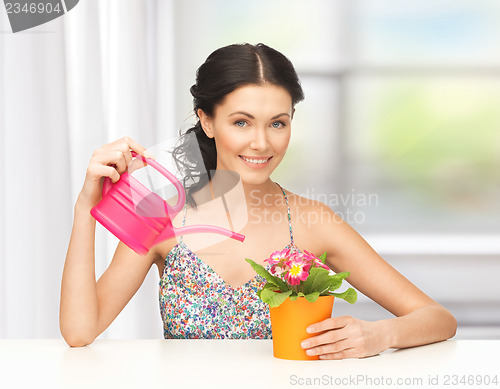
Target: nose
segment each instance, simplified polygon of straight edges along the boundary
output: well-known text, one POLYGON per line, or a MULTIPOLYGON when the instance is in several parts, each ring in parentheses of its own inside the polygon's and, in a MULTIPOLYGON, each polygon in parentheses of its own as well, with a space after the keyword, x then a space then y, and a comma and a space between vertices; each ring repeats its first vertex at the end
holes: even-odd
POLYGON ((253 132, 252 137, 251 143, 250 144, 250 148, 256 150, 263 150, 267 148, 268 144, 267 133, 265 128, 260 127, 256 127, 253 132))

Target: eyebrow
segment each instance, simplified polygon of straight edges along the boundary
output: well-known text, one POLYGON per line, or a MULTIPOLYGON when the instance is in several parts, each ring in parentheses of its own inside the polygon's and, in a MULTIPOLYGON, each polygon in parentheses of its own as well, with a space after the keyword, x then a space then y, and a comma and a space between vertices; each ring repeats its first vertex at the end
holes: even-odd
MULTIPOLYGON (((229 116, 233 116, 239 114, 245 115, 251 119, 255 119, 256 118, 252 115, 246 112, 242 111, 238 111, 229 115, 229 116)), ((291 116, 287 113, 281 113, 279 114, 274 116, 270 119, 272 120, 276 119, 282 116, 291 116)))

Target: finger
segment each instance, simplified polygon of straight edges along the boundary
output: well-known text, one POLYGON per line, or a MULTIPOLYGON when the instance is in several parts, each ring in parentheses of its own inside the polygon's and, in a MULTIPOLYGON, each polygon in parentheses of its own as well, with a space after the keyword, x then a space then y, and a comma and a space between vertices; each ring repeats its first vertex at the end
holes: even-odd
POLYGON ((306 354, 311 356, 337 353, 349 349, 353 347, 352 343, 347 339, 342 340, 331 343, 323 344, 319 346, 310 348, 306 350, 306 354))
POLYGON ((115 183, 120 179, 120 175, 117 170, 113 167, 99 164, 96 164, 91 167, 91 175, 93 179, 98 180, 103 177, 108 177, 113 181, 111 182, 115 183))
POLYGON ((122 153, 125 162, 125 166, 128 166, 132 160, 132 156, 130 147, 129 143, 128 143, 122 139, 121 139, 114 142, 106 148, 114 151, 114 152, 118 151, 122 153))
POLYGON ((306 328, 306 332, 311 333, 315 333, 333 329, 337 329, 345 327, 348 323, 352 321, 352 317, 348 316, 340 316, 342 317, 329 318, 311 325, 306 328))
POLYGON ((133 159, 131 163, 128 167, 128 171, 130 174, 135 171, 146 166, 148 166, 146 162, 139 158, 135 158, 137 159, 133 159))
POLYGON ((301 347, 305 349, 309 349, 320 345, 329 344, 341 341, 349 337, 346 332, 343 328, 341 329, 329 330, 319 335, 312 337, 308 338, 301 342, 301 347))
MULTIPOLYGON (((123 152, 127 166, 130 165, 133 157, 131 151, 133 151, 143 158, 149 158, 155 160, 155 157, 141 145, 136 142, 130 137, 125 137, 118 140, 107 146, 108 147, 121 150, 123 152)), ((137 166, 141 165, 136 165, 133 170, 137 170, 137 166)))
POLYGON ((116 167, 117 172, 121 174, 125 171, 126 171, 129 161, 127 161, 127 156, 126 158, 127 153, 120 150, 110 151, 109 157, 110 159, 107 165, 115 165, 116 167))
POLYGON ((122 137, 122 141, 126 143, 130 149, 134 151, 138 154, 146 158, 150 158, 154 159, 150 152, 147 151, 146 148, 141 145, 131 138, 127 136, 123 138, 122 137))
POLYGON ((92 158, 92 162, 98 164, 108 166, 114 165, 119 172, 123 172, 126 168, 127 164, 123 151, 115 149, 102 148, 94 153, 92 158))

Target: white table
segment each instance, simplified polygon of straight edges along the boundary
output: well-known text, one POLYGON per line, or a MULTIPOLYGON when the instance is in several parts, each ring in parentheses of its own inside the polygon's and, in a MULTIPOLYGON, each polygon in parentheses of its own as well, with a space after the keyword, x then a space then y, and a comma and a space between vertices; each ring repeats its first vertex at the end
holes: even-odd
POLYGON ((372 358, 335 361, 290 361, 277 359, 272 356, 272 342, 265 340, 97 340, 92 345, 81 348, 71 348, 61 339, 37 340, 1 339, 0 344, 0 388, 84 388, 88 389, 99 388, 248 388, 385 388, 460 388, 471 387, 500 388, 500 340, 454 340, 403 350, 389 350, 372 358), (491 381, 496 375, 498 383, 483 386, 460 384, 460 380, 482 377, 486 381, 488 375, 491 381))

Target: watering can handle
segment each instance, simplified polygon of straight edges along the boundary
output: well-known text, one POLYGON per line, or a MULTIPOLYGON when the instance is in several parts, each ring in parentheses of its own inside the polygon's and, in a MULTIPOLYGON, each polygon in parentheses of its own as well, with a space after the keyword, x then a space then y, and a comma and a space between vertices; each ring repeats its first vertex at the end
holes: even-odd
POLYGON ((177 203, 173 207, 166 203, 166 207, 170 209, 169 215, 176 215, 184 207, 185 203, 185 191, 183 186, 179 180, 170 172, 160 164, 153 159, 146 158, 139 155, 135 152, 131 151, 132 157, 139 157, 146 163, 155 169, 167 178, 175 187, 177 191, 178 195, 177 203))
MULTIPOLYGON (((166 206, 170 209, 169 214, 174 215, 178 213, 183 207, 185 203, 185 192, 184 188, 178 179, 171 173, 156 161, 152 159, 146 158, 139 155, 135 152, 131 151, 132 156, 141 158, 143 161, 155 169, 163 175, 174 185, 177 190, 178 194, 178 198, 177 202, 173 207, 166 203, 166 206)), ((110 178, 106 178, 103 183, 103 196, 110 190, 113 184, 110 178)))

